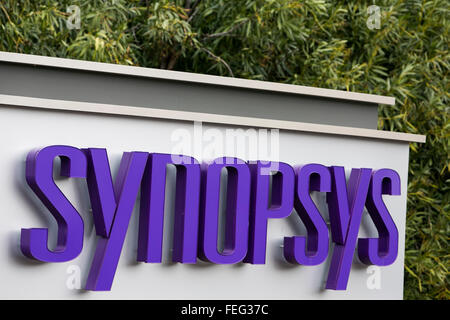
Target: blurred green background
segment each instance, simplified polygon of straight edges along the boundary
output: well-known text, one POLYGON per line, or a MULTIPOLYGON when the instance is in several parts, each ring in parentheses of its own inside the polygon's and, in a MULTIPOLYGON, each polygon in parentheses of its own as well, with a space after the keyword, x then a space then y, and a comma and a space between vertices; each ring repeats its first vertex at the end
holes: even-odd
POLYGON ((450 1, 371 1, 215 0, 145 1, 101 0, 42 1, 0 0, 0 51, 4 51, 69 58, 253 79, 392 96, 396 97, 396 105, 379 107, 379 129, 427 135, 427 144, 410 143, 404 299, 449 299, 449 188, 449 128, 449 23, 450 1), (66 23, 76 24, 74 11, 68 13, 67 8, 72 5, 80 6, 80 29, 70 29, 66 23), (379 11, 367 10, 370 5, 377 5, 379 11))

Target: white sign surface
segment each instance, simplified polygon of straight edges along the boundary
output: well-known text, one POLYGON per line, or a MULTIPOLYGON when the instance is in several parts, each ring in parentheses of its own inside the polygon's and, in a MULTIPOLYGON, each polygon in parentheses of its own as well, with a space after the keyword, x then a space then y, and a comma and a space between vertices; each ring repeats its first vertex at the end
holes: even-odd
MULTIPOLYGON (((284 219, 269 220, 266 265, 254 265, 241 263, 234 265, 216 265, 199 261, 197 265, 186 265, 170 262, 172 220, 171 215, 174 182, 173 175, 169 170, 167 192, 163 264, 148 264, 136 262, 138 220, 138 202, 132 217, 111 292, 94 292, 82 290, 88 273, 95 248, 96 238, 85 179, 56 179, 57 183, 81 214, 85 223, 84 251, 75 260, 64 263, 42 263, 29 260, 19 251, 20 228, 50 228, 50 245, 55 242, 56 223, 25 182, 25 161, 27 153, 33 149, 53 145, 67 145, 79 148, 95 147, 107 149, 113 173, 117 171, 123 152, 132 151, 175 153, 182 147, 177 133, 188 132, 191 143, 191 155, 201 160, 195 146, 200 131, 202 149, 211 157, 240 155, 244 160, 256 160, 231 152, 224 153, 212 147, 208 139, 226 136, 226 129, 236 129, 236 127, 203 125, 200 129, 190 122, 26 109, 14 107, 0 107, 0 126, 2 134, 0 141, 0 220, 0 299, 382 299, 402 299, 408 156, 408 144, 403 142, 288 131, 280 131, 277 159, 258 159, 283 161, 293 166, 311 163, 344 166, 348 175, 352 168, 389 168, 398 172, 401 179, 401 196, 383 196, 399 232, 399 254, 394 264, 384 267, 369 267, 361 263, 355 256, 346 291, 324 290, 333 246, 331 242, 328 260, 319 266, 302 266, 288 264, 282 256, 282 241, 285 236, 304 235, 306 230, 296 214, 284 219)), ((377 231, 365 211, 359 233, 361 237, 377 237, 377 231)), ((314 199, 326 220, 328 216, 324 194, 317 194, 314 199)), ((247 127, 236 134, 245 139, 247 127)))

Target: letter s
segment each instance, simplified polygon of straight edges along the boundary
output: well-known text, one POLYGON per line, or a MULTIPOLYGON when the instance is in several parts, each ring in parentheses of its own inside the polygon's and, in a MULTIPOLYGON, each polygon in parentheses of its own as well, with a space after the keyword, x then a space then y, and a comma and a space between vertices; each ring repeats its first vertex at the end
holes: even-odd
POLYGON ((310 191, 331 192, 331 175, 327 167, 317 164, 308 164, 297 169, 296 193, 294 203, 295 209, 303 222, 307 230, 308 242, 305 236, 284 237, 284 256, 288 262, 293 264, 314 265, 318 265, 325 261, 328 255, 329 238, 327 225, 315 204, 310 195, 310 191))
POLYGON ((82 151, 76 148, 68 146, 50 146, 42 149, 34 150, 28 154, 26 162, 26 180, 28 184, 57 221, 58 229, 57 245, 54 251, 50 251, 47 244, 48 236, 48 229, 44 228, 21 229, 21 241, 20 245, 22 253, 26 256, 44 262, 64 262, 72 260, 78 256, 82 251, 83 243, 84 223, 78 212, 64 195, 54 182, 53 177, 53 160, 57 157, 61 157, 61 175, 68 177, 76 177, 85 178, 87 171, 87 163, 86 158, 82 151))
POLYGON ((386 266, 392 264, 396 259, 398 252, 398 230, 387 208, 382 199, 382 194, 397 195, 401 195, 400 178, 396 171, 389 169, 381 169, 373 172, 366 202, 366 207, 379 233, 379 238, 367 238, 359 239, 358 244, 358 255, 360 260, 365 264, 371 265, 386 266))

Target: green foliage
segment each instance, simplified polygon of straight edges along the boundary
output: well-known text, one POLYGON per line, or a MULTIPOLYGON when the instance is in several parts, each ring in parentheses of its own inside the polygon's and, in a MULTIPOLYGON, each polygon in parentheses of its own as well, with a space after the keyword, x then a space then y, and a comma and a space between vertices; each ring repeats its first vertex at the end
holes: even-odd
POLYGON ((2 0, 0 4, 0 50, 141 66, 238 77, 386 95, 396 97, 397 105, 380 107, 379 129, 426 134, 427 144, 411 144, 408 195, 405 270, 405 299, 449 299, 448 279, 449 259, 449 171, 449 60, 448 43, 450 2, 446 0, 416 0, 376 1, 382 12, 380 29, 369 30, 366 23, 369 16, 366 8, 375 3, 371 1, 277 0, 167 0, 151 1, 95 0, 50 1, 2 0), (69 30, 66 26, 68 5, 79 5, 82 13, 81 30, 69 30))

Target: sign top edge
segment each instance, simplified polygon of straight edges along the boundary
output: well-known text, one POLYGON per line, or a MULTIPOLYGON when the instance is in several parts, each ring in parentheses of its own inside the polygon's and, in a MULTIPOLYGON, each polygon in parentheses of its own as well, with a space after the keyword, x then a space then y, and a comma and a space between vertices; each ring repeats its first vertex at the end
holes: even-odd
POLYGON ((99 114, 107 114, 121 116, 167 119, 181 121, 196 121, 215 124, 221 124, 278 129, 294 131, 347 136, 413 143, 426 143, 426 135, 369 129, 365 128, 360 128, 297 122, 281 120, 276 120, 225 115, 192 112, 153 108, 124 106, 74 101, 46 99, 30 97, 5 95, 0 94, 0 108, 3 106, 9 106, 64 111, 81 112, 99 114))
POLYGON ((363 102, 376 104, 395 105, 395 98, 393 97, 329 89, 264 81, 202 74, 185 72, 123 65, 63 58, 42 56, 26 54, 5 52, 0 51, 0 62, 4 62, 33 65, 58 68, 123 75, 161 79, 175 81, 179 81, 211 85, 242 88, 291 94, 306 95, 324 98, 363 102))

